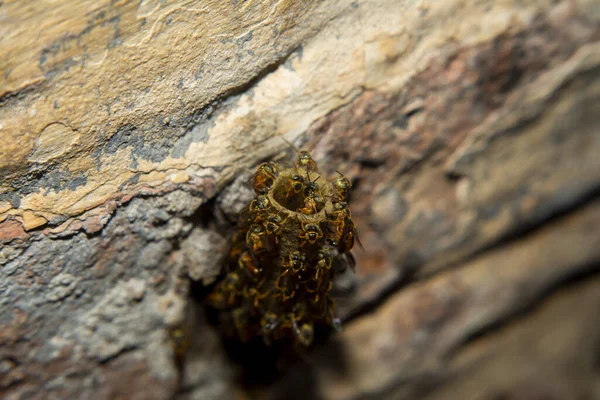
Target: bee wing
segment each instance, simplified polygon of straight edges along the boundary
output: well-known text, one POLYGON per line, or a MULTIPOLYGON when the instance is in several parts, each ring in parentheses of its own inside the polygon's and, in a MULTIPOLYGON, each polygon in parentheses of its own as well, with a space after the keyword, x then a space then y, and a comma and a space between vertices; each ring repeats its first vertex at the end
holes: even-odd
POLYGON ((352 253, 348 252, 343 255, 346 259, 347 261, 347 265, 353 270, 351 271, 355 271, 356 267, 356 262, 355 258, 352 253))
POLYGON ((354 295, 358 286, 357 276, 344 266, 345 270, 342 272, 338 272, 333 279, 333 283, 331 291, 331 295, 339 299, 349 298, 354 295))
POLYGON ((364 251, 365 249, 360 240, 357 228, 355 226, 354 229, 354 237, 356 241, 359 245, 361 249, 362 250, 364 251))
POLYGON ((254 185, 256 177, 258 173, 259 172, 254 172, 256 173, 251 174, 251 176, 247 179, 246 184, 252 186, 254 185))
POLYGON ((265 235, 264 243, 265 249, 267 252, 271 252, 275 246, 276 244, 276 237, 273 235, 265 235))
POLYGON ((353 272, 356 266, 356 262, 354 256, 350 252, 342 253, 337 252, 338 255, 333 258, 332 263, 332 269, 336 275, 346 273, 344 272, 348 270, 348 266, 353 272))
POLYGON ((257 256, 254 252, 252 248, 252 246, 248 246, 248 253, 249 253, 252 260, 253 265, 255 266, 259 265, 259 262, 257 256))
POLYGON ((248 207, 245 207, 240 213, 238 221, 238 227, 242 230, 247 230, 248 226, 250 225, 252 214, 249 209, 248 207))
POLYGON ((340 253, 344 253, 351 250, 353 246, 354 242, 356 229, 354 224, 352 220, 346 217, 344 224, 340 242, 339 247, 340 245, 340 253))

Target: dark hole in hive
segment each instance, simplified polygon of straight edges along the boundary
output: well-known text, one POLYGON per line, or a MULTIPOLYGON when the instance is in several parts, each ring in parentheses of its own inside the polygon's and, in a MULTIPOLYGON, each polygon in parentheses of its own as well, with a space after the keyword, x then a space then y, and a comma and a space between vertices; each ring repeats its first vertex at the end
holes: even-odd
MULTIPOLYGON (((325 178, 316 172, 309 172, 305 176, 299 175, 293 175, 288 177, 292 179, 280 179, 276 181, 272 189, 273 199, 280 205, 286 209, 295 212, 305 205, 305 200, 312 195, 321 191, 321 186, 326 182, 325 178), (300 182, 300 178, 303 181, 298 191, 291 190, 289 185, 295 182, 300 182)), ((320 212, 323 208, 326 200, 323 197, 322 201, 316 202, 316 212, 320 212)))
POLYGON ((289 210, 295 211, 303 205, 305 197, 302 192, 297 194, 292 192, 291 194, 286 194, 286 191, 282 184, 276 185, 273 190, 273 197, 280 205, 289 210))
POLYGON ((196 306, 204 313, 206 320, 219 334, 221 341, 222 347, 229 360, 237 367, 239 372, 238 379, 239 387, 249 394, 251 398, 264 398, 261 393, 271 392, 269 399, 302 399, 306 398, 317 399, 312 354, 312 350, 321 346, 326 346, 336 354, 331 361, 335 363, 343 363, 343 356, 339 347, 331 345, 328 340, 333 332, 330 327, 323 325, 316 325, 313 345, 309 348, 300 353, 293 347, 291 342, 277 342, 267 346, 260 337, 256 337, 245 343, 241 342, 236 336, 231 337, 224 333, 222 315, 220 311, 206 305, 204 299, 211 291, 214 285, 206 286, 199 282, 192 281, 190 290, 190 294, 196 306))

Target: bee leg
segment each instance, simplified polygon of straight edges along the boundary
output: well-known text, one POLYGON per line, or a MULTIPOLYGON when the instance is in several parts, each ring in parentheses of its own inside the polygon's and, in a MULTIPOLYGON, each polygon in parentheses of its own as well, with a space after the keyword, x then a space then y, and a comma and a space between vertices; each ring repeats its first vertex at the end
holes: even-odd
POLYGON ((314 277, 314 280, 318 281, 322 273, 322 271, 319 267, 319 269, 317 269, 314 277))

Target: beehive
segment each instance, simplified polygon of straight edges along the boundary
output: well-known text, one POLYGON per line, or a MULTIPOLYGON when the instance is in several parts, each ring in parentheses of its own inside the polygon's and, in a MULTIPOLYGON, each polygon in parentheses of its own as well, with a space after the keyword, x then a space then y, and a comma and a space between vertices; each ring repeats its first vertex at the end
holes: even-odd
POLYGON ((334 303, 330 294, 334 276, 348 265, 354 267, 354 259, 350 253, 356 237, 356 229, 346 202, 351 183, 342 174, 330 180, 318 172, 316 164, 308 152, 300 151, 293 167, 281 170, 277 164, 269 162, 261 164, 253 177, 253 187, 257 196, 241 213, 238 232, 234 235, 226 267, 226 274, 208 297, 209 303, 229 316, 240 339, 244 341, 261 335, 266 343, 286 339, 303 346, 312 344, 315 324, 326 324, 339 329, 339 321, 334 315, 334 303))

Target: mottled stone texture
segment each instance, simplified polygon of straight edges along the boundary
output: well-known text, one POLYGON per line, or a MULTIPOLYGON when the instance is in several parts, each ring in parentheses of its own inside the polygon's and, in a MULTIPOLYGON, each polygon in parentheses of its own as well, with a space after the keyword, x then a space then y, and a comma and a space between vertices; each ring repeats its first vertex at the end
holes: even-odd
POLYGON ((339 0, 327 1, 38 1, 0 1, 0 381, 0 397, 10 399, 171 399, 291 398, 356 399, 600 399, 600 200, 600 8, 592 0, 476 1, 339 0), (216 330, 207 321, 199 304, 204 288, 217 278, 235 217, 252 193, 246 185, 252 167, 267 158, 294 157, 280 136, 310 148, 321 169, 332 175, 339 169, 355 183, 350 203, 365 250, 356 250, 357 278, 340 285, 355 290, 338 302, 346 330, 320 340, 303 362, 288 364, 278 377, 251 391, 239 383, 240 367, 227 356, 216 330))

